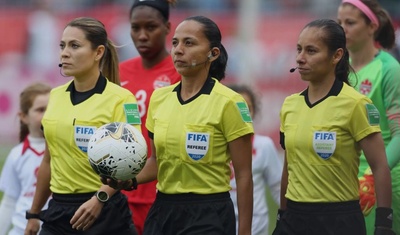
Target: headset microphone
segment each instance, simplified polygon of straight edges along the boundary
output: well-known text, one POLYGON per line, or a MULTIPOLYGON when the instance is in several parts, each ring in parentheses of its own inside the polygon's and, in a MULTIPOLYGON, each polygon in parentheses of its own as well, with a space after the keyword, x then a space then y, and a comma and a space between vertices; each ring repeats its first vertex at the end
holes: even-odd
POLYGON ((64 77, 70 77, 65 75, 62 73, 62 68, 63 64, 61 63, 58 64, 58 65, 60 68, 60 74, 64 77))
POLYGON ((190 65, 183 65, 180 67, 195 67, 206 63, 214 56, 210 53, 207 57, 207 60, 204 61, 200 63, 197 63, 196 60, 193 60, 190 65))
POLYGON ((196 60, 193 60, 191 64, 187 66, 182 66, 185 67, 195 67, 206 63, 212 58, 212 54, 209 54, 207 58, 208 59, 200 63, 196 63, 196 60))
POLYGON ((289 71, 291 72, 289 73, 292 73, 299 67, 295 67, 293 69, 292 67, 289 71))

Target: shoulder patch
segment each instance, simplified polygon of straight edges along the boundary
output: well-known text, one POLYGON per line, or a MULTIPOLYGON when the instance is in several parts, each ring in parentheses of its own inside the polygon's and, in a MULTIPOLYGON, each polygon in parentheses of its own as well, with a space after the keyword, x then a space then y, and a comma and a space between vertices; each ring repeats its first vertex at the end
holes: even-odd
POLYGON ((126 103, 128 104, 124 104, 124 110, 127 124, 141 124, 140 114, 139 111, 137 103, 126 103))
POLYGON ((244 122, 248 122, 246 123, 252 122, 252 119, 248 108, 245 102, 237 102, 236 104, 238 108, 242 118, 244 122))
POLYGON ((380 116, 379 112, 376 107, 372 104, 366 104, 366 109, 369 122, 370 125, 379 125, 380 120, 380 116))

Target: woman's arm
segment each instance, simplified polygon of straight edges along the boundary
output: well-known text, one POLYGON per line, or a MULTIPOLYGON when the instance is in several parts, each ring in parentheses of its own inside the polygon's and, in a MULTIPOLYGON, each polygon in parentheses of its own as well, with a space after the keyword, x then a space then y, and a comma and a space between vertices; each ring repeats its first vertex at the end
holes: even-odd
POLYGON ((266 162, 267 162, 267 166, 264 171, 264 179, 266 183, 266 186, 269 187, 269 190, 272 196, 272 197, 277 204, 280 205, 281 180, 282 176, 283 164, 283 160, 282 158, 278 153, 271 139, 271 142, 266 142, 264 148, 265 148, 269 149, 265 153, 266 162))
POLYGON ((391 177, 390 172, 386 158, 384 143, 382 138, 381 133, 373 133, 362 139, 359 143, 363 151, 374 176, 376 197, 377 199, 377 207, 391 207, 391 194, 392 196, 391 177))
POLYGON ((50 167, 50 154, 47 145, 46 146, 44 156, 38 171, 38 175, 36 189, 33 202, 30 211, 30 213, 36 214, 40 212, 43 207, 46 203, 51 194, 50 187, 50 180, 51 176, 50 167))
POLYGON ((280 209, 282 210, 286 210, 287 204, 287 200, 285 196, 287 190, 288 180, 288 176, 287 161, 287 157, 286 152, 285 150, 284 157, 284 161, 282 174, 281 185, 280 202, 280 209))
POLYGON ((388 120, 389 130, 390 128, 391 139, 389 143, 387 144, 386 149, 387 160, 390 168, 391 169, 397 165, 400 161, 400 78, 400 66, 397 64, 384 64, 383 76, 382 80, 383 98, 383 103, 388 120))
MULTIPOLYGON (((43 159, 39 168, 38 173, 36 189, 32 205, 29 211, 32 214, 39 214, 43 207, 47 201, 51 194, 50 187, 50 180, 51 176, 50 167, 50 154, 47 145, 46 146, 43 159)), ((40 225, 38 219, 29 219, 25 231, 25 235, 30 235, 37 234, 40 225)))
POLYGON ((359 142, 369 164, 373 174, 375 184, 375 192, 377 201, 377 205, 375 219, 375 234, 395 234, 391 231, 392 225, 393 211, 391 208, 392 192, 391 177, 389 167, 387 162, 383 139, 382 138, 381 133, 373 133, 363 139, 359 142))
POLYGON ((251 234, 252 219, 253 213, 253 192, 252 169, 252 152, 251 133, 229 142, 229 151, 231 156, 232 162, 234 169, 237 188, 237 196, 239 217, 238 234, 240 235, 251 234))
POLYGON ((144 167, 140 173, 138 174, 136 178, 139 185, 140 184, 147 183, 153 181, 157 179, 158 169, 156 157, 156 151, 155 147, 154 142, 151 138, 150 140, 151 156, 148 158, 144 167))

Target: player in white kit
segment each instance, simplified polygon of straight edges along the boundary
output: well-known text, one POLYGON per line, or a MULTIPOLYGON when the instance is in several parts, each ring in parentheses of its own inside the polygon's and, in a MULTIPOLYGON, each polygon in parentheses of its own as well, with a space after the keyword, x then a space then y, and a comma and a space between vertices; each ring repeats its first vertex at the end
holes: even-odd
POLYGON ((23 235, 27 222, 25 216, 25 212, 30 209, 36 188, 37 172, 43 156, 45 148, 45 140, 41 128, 41 120, 48 104, 49 95, 51 87, 42 83, 34 83, 24 89, 20 95, 20 109, 19 113, 20 123, 20 143, 11 150, 8 156, 5 164, 1 172, 0 181, 0 189, 4 194, 0 206, 0 235, 5 235, 9 230, 8 235, 23 235), (9 231, 11 225, 12 229, 9 231))

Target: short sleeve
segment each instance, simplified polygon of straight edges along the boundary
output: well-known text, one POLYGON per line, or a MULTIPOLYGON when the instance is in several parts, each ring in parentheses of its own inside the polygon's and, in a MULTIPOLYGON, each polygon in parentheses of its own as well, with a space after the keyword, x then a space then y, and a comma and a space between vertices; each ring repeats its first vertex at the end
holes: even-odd
POLYGON ((132 125, 136 128, 141 131, 141 122, 139 109, 136 98, 133 94, 130 94, 125 97, 116 105, 114 113, 114 121, 119 122, 125 122, 132 125))
POLYGON ((222 113, 222 119, 221 123, 224 134, 228 142, 230 142, 240 137, 245 135, 254 133, 252 120, 250 114, 248 107, 244 99, 237 93, 232 99, 228 100, 222 113))
POLYGON ((374 106, 371 100, 365 97, 358 101, 355 105, 354 109, 350 118, 349 128, 352 135, 357 142, 369 135, 376 132, 380 132, 380 127, 379 125, 380 117, 378 109, 374 106))

